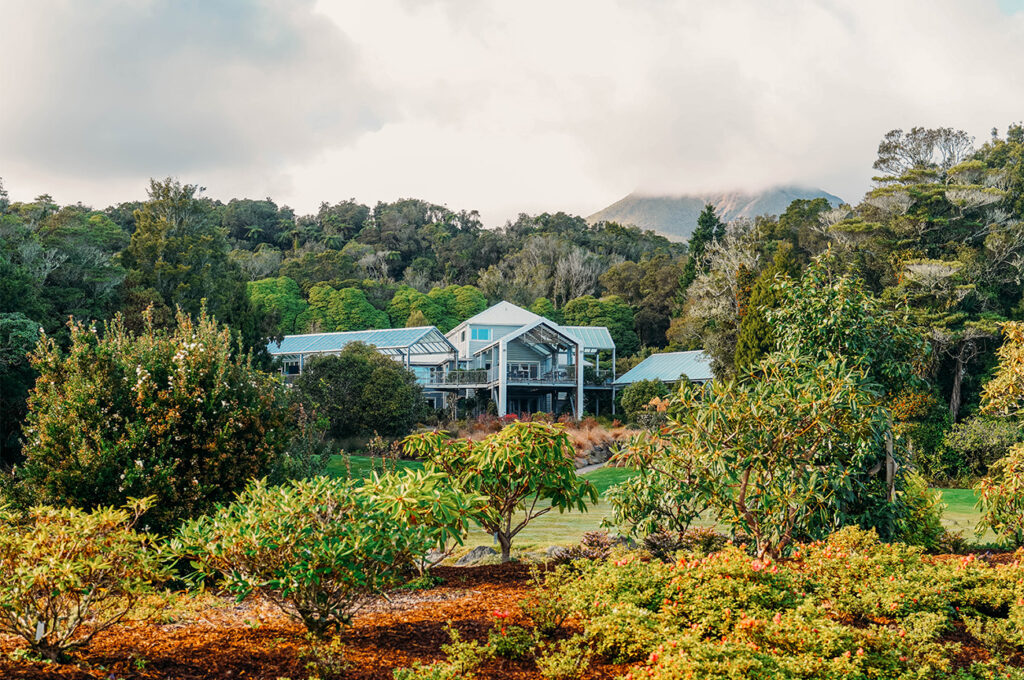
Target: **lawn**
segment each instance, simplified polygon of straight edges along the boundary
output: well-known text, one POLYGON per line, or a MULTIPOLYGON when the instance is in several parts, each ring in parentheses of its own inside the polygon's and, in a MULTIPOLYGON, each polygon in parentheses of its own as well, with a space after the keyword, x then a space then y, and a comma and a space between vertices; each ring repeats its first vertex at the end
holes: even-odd
MULTIPOLYGON (((585 532, 604 529, 601 523, 611 515, 609 504, 600 502, 586 513, 572 512, 562 513, 552 511, 535 520, 515 538, 515 548, 523 550, 542 550, 551 545, 568 545, 577 543, 585 532)), ((944 522, 950 530, 961 531, 970 542, 976 542, 974 531, 980 517, 975 508, 977 497, 971 489, 941 489, 942 500, 947 506, 944 515, 944 522)), ((594 484, 602 498, 608 488, 632 476, 633 471, 627 468, 616 468, 604 467, 583 475, 594 484)), ((350 456, 349 461, 353 477, 367 477, 372 470, 382 471, 383 460, 362 456, 350 456)), ((495 545, 490 535, 477 528, 469 536, 466 546, 495 545)), ((344 475, 346 469, 343 457, 334 455, 328 467, 328 473, 334 475, 344 475)), ((421 468, 421 463, 413 461, 389 461, 387 465, 396 465, 400 468, 421 468)), ((981 540, 992 541, 995 537, 990 532, 981 540)))

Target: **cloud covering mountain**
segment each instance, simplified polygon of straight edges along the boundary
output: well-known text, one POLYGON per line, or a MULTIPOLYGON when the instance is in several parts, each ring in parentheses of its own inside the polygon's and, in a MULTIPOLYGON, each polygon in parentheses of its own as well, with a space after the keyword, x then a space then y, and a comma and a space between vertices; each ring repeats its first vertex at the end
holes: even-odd
POLYGON ((612 221, 652 230, 673 240, 687 241, 695 228, 698 216, 706 204, 713 205, 721 219, 729 221, 739 218, 752 218, 764 215, 779 215, 796 199, 826 198, 834 207, 845 201, 823 190, 792 186, 783 186, 752 193, 740 191, 722 192, 709 192, 679 195, 646 195, 642 193, 632 193, 587 218, 589 222, 612 221))

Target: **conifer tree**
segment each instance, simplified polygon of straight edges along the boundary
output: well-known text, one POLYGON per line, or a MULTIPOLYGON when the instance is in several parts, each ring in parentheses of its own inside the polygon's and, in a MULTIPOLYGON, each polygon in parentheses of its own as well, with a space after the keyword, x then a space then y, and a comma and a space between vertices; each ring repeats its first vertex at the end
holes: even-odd
POLYGON ((686 290, 702 270, 701 260, 705 251, 710 243, 724 237, 725 231, 725 225, 717 215, 714 206, 706 203, 698 218, 696 228, 691 236, 688 246, 688 258, 680 280, 680 295, 685 295, 686 290))

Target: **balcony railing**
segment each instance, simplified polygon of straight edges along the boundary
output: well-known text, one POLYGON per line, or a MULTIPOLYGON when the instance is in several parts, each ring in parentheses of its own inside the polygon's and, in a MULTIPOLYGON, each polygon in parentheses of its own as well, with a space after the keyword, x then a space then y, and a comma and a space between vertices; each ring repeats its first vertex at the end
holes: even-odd
MULTIPOLYGON (((425 385, 439 387, 451 387, 494 384, 498 381, 499 372, 497 368, 489 369, 447 370, 440 369, 433 370, 427 375, 423 376, 421 380, 425 385)), ((507 373, 507 384, 549 384, 570 385, 575 384, 575 369, 571 367, 561 368, 546 372, 540 372, 535 368, 531 369, 510 367, 507 373)))

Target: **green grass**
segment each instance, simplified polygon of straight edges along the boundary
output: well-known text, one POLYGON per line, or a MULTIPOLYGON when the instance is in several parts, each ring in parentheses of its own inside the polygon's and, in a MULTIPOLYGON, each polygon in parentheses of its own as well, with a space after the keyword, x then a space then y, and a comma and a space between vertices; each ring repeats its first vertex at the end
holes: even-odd
MULTIPOLYGON (((599 503, 584 513, 551 511, 533 521, 515 538, 514 545, 517 550, 543 550, 551 545, 569 545, 577 543, 585 532, 603 529, 602 522, 611 515, 610 507, 602 499, 608 488, 631 477, 635 472, 629 469, 604 467, 583 475, 593 483, 601 496, 599 503)), ((969 542, 978 542, 974 532, 980 516, 975 507, 977 497, 972 489, 940 489, 942 500, 947 506, 944 515, 944 523, 949 529, 962 532, 969 542)), ((351 455, 349 459, 353 478, 366 477, 373 470, 382 471, 382 459, 351 455)), ((476 527, 468 537, 466 545, 468 549, 480 545, 493 545, 493 537, 476 527)), ((328 474, 342 476, 347 473, 343 456, 333 456, 328 466, 328 474)), ((421 469, 423 464, 413 461, 389 461, 388 465, 394 464, 400 469, 408 468, 421 469)), ((986 542, 992 541, 996 538, 990 532, 980 539, 986 542)))
POLYGON ((369 477, 373 471, 380 473, 393 468, 402 469, 422 469, 423 465, 417 461, 406 461, 402 460, 392 461, 374 457, 364 456, 352 456, 332 455, 326 471, 329 476, 342 477, 348 476, 350 469, 352 478, 359 479, 369 477))

